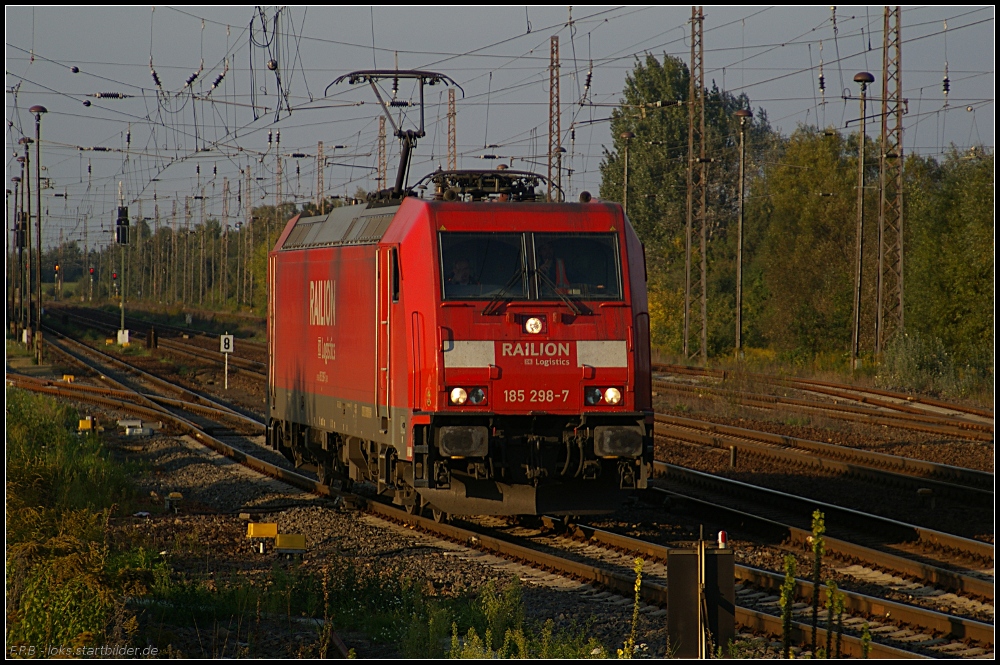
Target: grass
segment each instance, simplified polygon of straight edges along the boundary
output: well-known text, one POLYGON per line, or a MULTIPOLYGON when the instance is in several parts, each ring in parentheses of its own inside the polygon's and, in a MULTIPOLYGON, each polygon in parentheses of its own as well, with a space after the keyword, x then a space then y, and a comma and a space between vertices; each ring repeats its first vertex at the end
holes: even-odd
MULTIPOLYGON (((994 398, 993 351, 985 348, 977 362, 960 363, 945 348, 941 340, 921 336, 915 333, 898 336, 888 344, 881 358, 862 353, 859 370, 851 372, 849 354, 828 352, 809 354, 795 351, 779 352, 766 349, 744 349, 744 359, 738 362, 730 355, 711 358, 708 364, 709 368, 726 370, 731 374, 727 382, 737 389, 755 392, 770 392, 774 389, 756 388, 752 373, 814 379, 856 385, 860 387, 875 387, 902 392, 926 394, 956 400, 965 400, 989 406, 994 398)), ((697 364, 697 360, 688 361, 665 350, 653 348, 652 355, 654 362, 683 365, 697 364)))
POLYGON ((128 641, 136 629, 135 617, 125 610, 119 581, 107 566, 109 550, 104 539, 109 518, 132 503, 130 474, 135 469, 115 463, 95 435, 79 437, 71 433, 79 414, 54 400, 15 389, 7 389, 7 551, 6 555, 7 609, 7 648, 53 644, 85 647, 110 641, 128 641))

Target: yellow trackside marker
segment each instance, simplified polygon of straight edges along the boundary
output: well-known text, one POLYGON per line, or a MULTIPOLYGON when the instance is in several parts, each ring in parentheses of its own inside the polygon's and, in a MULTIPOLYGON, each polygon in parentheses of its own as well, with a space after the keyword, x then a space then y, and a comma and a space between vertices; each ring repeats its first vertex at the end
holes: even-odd
POLYGON ((275 523, 248 523, 247 538, 278 538, 277 524, 275 523))
POLYGON ((89 431, 93 429, 93 418, 90 416, 79 420, 79 431, 89 431))
POLYGON ((106 341, 106 345, 111 345, 115 344, 115 340, 112 338, 107 338, 106 341))
POLYGON ((304 534, 281 534, 276 536, 275 548, 278 553, 300 553, 306 551, 306 543, 304 534))
POLYGON ((70 383, 74 382, 76 376, 72 375, 66 374, 62 377, 62 381, 70 383))

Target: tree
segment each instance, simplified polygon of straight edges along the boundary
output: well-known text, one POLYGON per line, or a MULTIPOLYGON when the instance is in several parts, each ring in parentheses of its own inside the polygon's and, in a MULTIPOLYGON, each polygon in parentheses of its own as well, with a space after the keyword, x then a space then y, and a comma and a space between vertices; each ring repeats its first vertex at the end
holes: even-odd
POLYGON ((906 161, 905 205, 904 320, 905 330, 939 340, 957 364, 985 368, 992 365, 994 313, 994 156, 975 152, 963 156, 952 150, 940 165, 931 158, 911 157, 906 161))
MULTIPOLYGON (((687 200, 689 70, 681 60, 665 54, 662 62, 648 54, 627 78, 620 107, 613 111, 611 120, 612 150, 606 150, 601 165, 602 181, 600 191, 602 199, 623 202, 625 131, 635 135, 629 141, 628 216, 646 248, 653 342, 678 353, 682 348, 687 200)), ((749 99, 722 91, 714 85, 705 93, 706 119, 706 144, 713 160, 708 176, 709 272, 708 280, 710 355, 732 347, 734 336, 732 307, 735 289, 735 242, 728 239, 728 227, 736 222, 739 126, 733 112, 749 106, 749 99)), ((762 110, 747 132, 748 156, 759 152, 771 141, 772 131, 762 110)))

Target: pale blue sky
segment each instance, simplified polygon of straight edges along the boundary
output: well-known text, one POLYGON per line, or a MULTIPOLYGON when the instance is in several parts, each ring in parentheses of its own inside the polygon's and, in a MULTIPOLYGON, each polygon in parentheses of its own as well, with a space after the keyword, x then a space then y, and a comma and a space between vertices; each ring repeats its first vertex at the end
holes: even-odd
MULTIPOLYGON (((235 200, 242 168, 251 167, 255 202, 271 204, 275 192, 276 136, 281 131, 280 153, 308 155, 284 158, 283 194, 303 203, 315 194, 317 140, 325 143, 325 190, 333 194, 353 193, 358 185, 373 189, 379 109, 368 86, 328 85, 345 72, 376 67, 432 70, 451 76, 465 91, 457 95, 459 168, 484 168, 498 163, 479 156, 494 153, 517 167, 544 172, 548 137, 549 39, 560 36, 562 124, 571 198, 582 189, 597 192, 602 149, 611 144, 607 118, 638 55, 666 53, 689 61, 690 7, 573 7, 571 29, 568 7, 389 8, 385 7, 292 7, 281 10, 274 35, 275 8, 225 7, 6 7, 7 186, 22 133, 35 134, 29 107, 42 103, 49 111, 42 119, 42 162, 52 186, 44 192, 52 223, 46 225, 46 242, 83 237, 82 216, 87 215, 90 244, 110 240, 98 227, 110 228, 119 180, 132 207, 141 197, 144 216, 152 216, 154 190, 163 217, 176 196, 198 195, 204 186, 208 214, 222 214, 222 178, 229 178, 231 223, 239 218, 235 200), (580 105, 592 60, 592 86, 580 105), (150 71, 150 59, 163 89, 158 91, 150 71), (99 93, 124 93, 129 98, 94 97, 99 93), (265 65, 272 57, 279 62, 276 74, 265 65), (189 88, 185 80, 200 71, 189 88)), ((802 123, 840 127, 858 115, 857 89, 853 74, 866 69, 875 75, 874 95, 881 95, 883 7, 836 7, 836 35, 830 7, 705 7, 705 78, 732 92, 745 92, 786 135, 802 123), (825 102, 817 83, 821 59, 826 83, 825 102)), ((909 112, 904 121, 905 151, 939 155, 950 146, 994 145, 995 9, 980 7, 903 7, 903 86, 909 112), (946 62, 952 89, 946 101, 942 88, 946 62)), ((446 161, 447 94, 441 86, 426 89, 426 137, 418 145, 411 170, 411 182, 446 161)), ((389 138, 389 179, 394 179, 398 146, 389 138)), ((412 86, 400 85, 399 99, 414 99, 412 86)), ((878 134, 878 122, 868 122, 869 134, 878 134)))

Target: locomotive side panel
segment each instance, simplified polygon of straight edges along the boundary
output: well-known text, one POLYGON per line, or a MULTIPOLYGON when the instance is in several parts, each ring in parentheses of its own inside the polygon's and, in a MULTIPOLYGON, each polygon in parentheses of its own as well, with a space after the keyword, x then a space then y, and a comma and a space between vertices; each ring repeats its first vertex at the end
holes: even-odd
POLYGON ((650 359, 650 319, 648 309, 646 282, 646 269, 644 248, 630 224, 626 224, 625 229, 626 244, 629 257, 628 265, 629 281, 631 285, 632 325, 632 335, 634 347, 635 373, 635 409, 639 411, 652 411, 652 397, 650 359))
POLYGON ((376 327, 374 303, 375 246, 364 245, 275 252, 271 299, 275 310, 271 339, 272 367, 270 382, 271 418, 299 425, 377 439, 382 429, 377 409, 376 386, 376 327))

